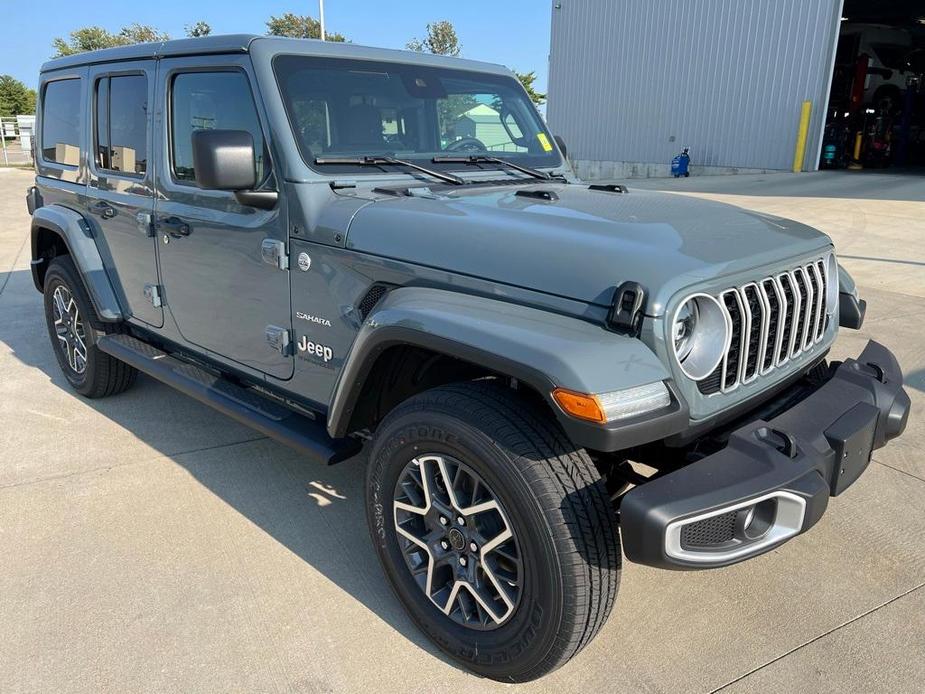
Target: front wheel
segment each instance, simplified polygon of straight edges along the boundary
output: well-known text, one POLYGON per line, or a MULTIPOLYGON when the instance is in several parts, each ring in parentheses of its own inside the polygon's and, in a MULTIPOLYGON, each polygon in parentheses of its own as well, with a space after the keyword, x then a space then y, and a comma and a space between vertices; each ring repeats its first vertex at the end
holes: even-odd
POLYGON ((406 401, 387 417, 377 432, 367 473, 367 512, 373 542, 391 585, 415 622, 448 655, 479 674, 503 681, 529 681, 558 668, 582 649, 605 623, 617 593, 621 558, 617 526, 604 483, 586 452, 571 445, 555 421, 532 402, 503 387, 485 382, 452 385, 433 389, 406 401))
POLYGON ((129 388, 135 381, 137 372, 134 368, 101 351, 96 344, 97 331, 93 326, 99 324, 92 304, 84 288, 77 270, 69 256, 60 256, 51 260, 44 282, 44 304, 47 327, 56 358, 66 379, 77 392, 89 398, 97 398, 117 394, 129 388))

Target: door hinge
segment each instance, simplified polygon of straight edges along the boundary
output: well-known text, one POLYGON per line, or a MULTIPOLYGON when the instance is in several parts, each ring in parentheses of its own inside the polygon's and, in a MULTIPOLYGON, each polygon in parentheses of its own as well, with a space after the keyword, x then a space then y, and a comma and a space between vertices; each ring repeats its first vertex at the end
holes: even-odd
POLYGON ((265 330, 265 336, 268 343, 283 356, 290 356, 291 352, 291 343, 289 330, 278 326, 268 325, 265 330))
POLYGON ((157 285, 147 284, 144 288, 144 297, 155 307, 159 307, 163 306, 161 288, 157 285))
POLYGON ((263 239, 261 246, 261 253, 263 261, 276 267, 281 270, 287 270, 289 267, 289 259, 286 251, 284 242, 272 239, 263 239))
POLYGON ((136 215, 136 222, 138 230, 146 236, 150 238, 155 236, 155 229, 152 214, 147 212, 138 212, 136 215))

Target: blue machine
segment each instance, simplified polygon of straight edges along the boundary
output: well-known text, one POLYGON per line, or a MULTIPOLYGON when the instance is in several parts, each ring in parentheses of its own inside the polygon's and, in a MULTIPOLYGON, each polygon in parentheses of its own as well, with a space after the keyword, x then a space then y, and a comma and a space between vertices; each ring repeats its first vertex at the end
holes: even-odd
POLYGON ((682 176, 687 177, 691 174, 688 169, 690 162, 689 148, 685 146, 680 154, 672 159, 671 166, 671 173, 676 178, 682 176))

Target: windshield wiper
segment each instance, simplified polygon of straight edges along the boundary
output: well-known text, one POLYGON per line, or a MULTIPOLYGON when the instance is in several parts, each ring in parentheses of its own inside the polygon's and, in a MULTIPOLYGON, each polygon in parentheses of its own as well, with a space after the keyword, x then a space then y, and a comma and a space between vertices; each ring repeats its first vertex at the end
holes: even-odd
POLYGON ((519 165, 501 158, 488 155, 475 154, 463 156, 437 156, 431 160, 436 163, 464 163, 468 164, 489 163, 495 163, 526 174, 533 177, 544 180, 552 180, 553 176, 545 172, 519 165))
POLYGON ((398 165, 407 167, 421 172, 443 181, 456 185, 462 185, 467 182, 460 177, 453 174, 440 172, 409 161, 403 160, 388 156, 372 155, 374 156, 350 157, 327 157, 315 159, 315 164, 319 165, 336 164, 367 166, 378 166, 384 164, 398 165))

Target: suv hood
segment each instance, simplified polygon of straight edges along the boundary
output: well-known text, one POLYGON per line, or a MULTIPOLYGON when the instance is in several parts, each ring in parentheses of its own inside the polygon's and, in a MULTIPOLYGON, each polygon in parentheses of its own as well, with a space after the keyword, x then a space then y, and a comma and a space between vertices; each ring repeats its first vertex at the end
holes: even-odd
POLYGON ((805 225, 715 202, 668 193, 634 190, 624 194, 591 190, 582 184, 538 183, 534 185, 459 188, 440 195, 419 188, 413 196, 381 198, 357 211, 347 233, 347 247, 362 252, 418 264, 609 307, 616 287, 626 280, 636 281, 651 293, 646 313, 659 316, 673 293, 702 281, 805 256, 832 243, 826 235, 805 225), (547 201, 515 194, 529 189, 555 192, 559 200, 547 201))

